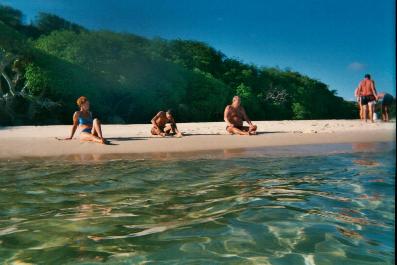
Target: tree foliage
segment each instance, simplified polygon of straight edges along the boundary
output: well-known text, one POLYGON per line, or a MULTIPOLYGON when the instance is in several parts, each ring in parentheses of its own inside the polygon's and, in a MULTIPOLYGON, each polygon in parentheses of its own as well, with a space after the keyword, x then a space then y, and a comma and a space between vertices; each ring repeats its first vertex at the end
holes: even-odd
POLYGON ((48 34, 54 31, 59 30, 68 30, 72 31, 77 32, 85 31, 85 29, 81 26, 74 23, 68 21, 60 17, 55 15, 42 12, 41 12, 37 15, 36 19, 33 24, 41 34, 48 34))
POLYGON ((353 103, 347 102, 330 90, 326 84, 293 71, 249 65, 228 57, 205 43, 189 40, 165 40, 160 38, 148 39, 137 35, 104 31, 90 31, 78 25, 51 14, 40 13, 29 26, 22 23, 23 16, 20 11, 0 5, 0 61, 1 65, 0 84, 0 97, 9 99, 0 101, 0 124, 41 124, 70 123, 72 113, 77 108, 74 104, 76 98, 84 94, 90 99, 94 113, 107 123, 146 123, 160 110, 172 108, 178 121, 222 121, 224 106, 229 103, 234 95, 240 95, 249 116, 254 120, 349 118, 356 117, 357 109, 353 103), (18 80, 12 88, 8 85, 8 80, 18 80), (15 89, 14 95, 10 99, 10 90, 15 89))

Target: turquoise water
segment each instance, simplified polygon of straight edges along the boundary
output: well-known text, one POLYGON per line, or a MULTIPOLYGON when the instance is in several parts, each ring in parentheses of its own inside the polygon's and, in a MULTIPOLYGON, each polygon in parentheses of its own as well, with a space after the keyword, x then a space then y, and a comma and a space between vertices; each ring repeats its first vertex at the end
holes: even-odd
POLYGON ((93 161, 43 160, 0 161, 0 264, 286 264, 290 265, 337 264, 394 264, 395 186, 395 150, 386 144, 379 144, 374 147, 348 148, 349 152, 323 152, 306 156, 290 153, 273 155, 259 150, 249 155, 208 155, 195 158, 175 159, 120 159, 93 161))

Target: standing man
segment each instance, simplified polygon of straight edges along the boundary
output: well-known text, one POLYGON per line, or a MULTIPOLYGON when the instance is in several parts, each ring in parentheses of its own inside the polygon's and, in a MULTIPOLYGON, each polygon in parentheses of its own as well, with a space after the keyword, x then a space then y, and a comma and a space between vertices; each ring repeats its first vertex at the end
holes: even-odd
POLYGON ((252 135, 256 134, 257 126, 253 124, 246 114, 245 109, 241 105, 241 100, 239 96, 234 96, 231 105, 227 105, 224 112, 224 119, 227 124, 226 130, 231 134, 246 135, 252 135), (243 126, 244 119, 250 126, 243 126))
POLYGON ((366 74, 363 80, 359 83, 358 90, 358 94, 360 97, 361 101, 361 105, 363 109, 364 118, 367 123, 368 113, 372 123, 373 121, 374 123, 373 118, 374 108, 376 101, 377 94, 376 91, 374 82, 369 74, 366 74))

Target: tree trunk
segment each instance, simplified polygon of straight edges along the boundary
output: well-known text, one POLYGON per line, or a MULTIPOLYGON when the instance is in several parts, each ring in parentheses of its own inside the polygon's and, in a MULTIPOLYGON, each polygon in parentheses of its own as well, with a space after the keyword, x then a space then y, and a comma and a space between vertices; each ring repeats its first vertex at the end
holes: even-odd
POLYGON ((1 74, 7 82, 7 83, 9 87, 9 91, 13 97, 14 95, 15 97, 15 93, 16 94, 14 89, 14 85, 12 81, 7 75, 6 73, 2 72, 1 73, 1 74))
POLYGON ((2 87, 2 83, 1 79, 2 79, 0 74, 0 97, 3 96, 4 93, 2 87))

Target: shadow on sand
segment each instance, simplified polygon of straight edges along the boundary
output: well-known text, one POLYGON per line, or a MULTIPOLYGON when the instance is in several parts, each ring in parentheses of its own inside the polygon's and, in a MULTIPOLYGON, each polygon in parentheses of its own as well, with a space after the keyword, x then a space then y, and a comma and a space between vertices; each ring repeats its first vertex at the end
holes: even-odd
POLYGON ((183 133, 183 136, 205 136, 214 135, 212 136, 219 135, 225 135, 227 134, 215 133, 183 133))
POLYGON ((146 140, 150 137, 109 137, 111 138, 106 138, 107 140, 112 141, 129 141, 142 140, 146 140))
MULTIPOLYGON (((199 136, 214 135, 232 135, 226 132, 224 133, 207 133, 209 134, 201 133, 183 133, 184 136, 199 136)), ((260 135, 276 133, 289 133, 285 131, 263 131, 261 132, 257 132, 256 135, 260 135)))
POLYGON ((280 133, 289 133, 286 131, 263 131, 261 132, 257 132, 257 135, 267 134, 280 133))
MULTIPOLYGON (((142 140, 155 139, 174 138, 173 136, 160 137, 158 136, 151 136, 147 137, 116 137, 106 138, 107 140, 112 141, 129 141, 142 140)), ((183 135, 184 137, 189 136, 214 136, 229 135, 231 134, 225 133, 183 133, 183 135)), ((289 133, 285 131, 268 131, 262 132, 264 131, 260 132, 257 132, 257 135, 262 135, 276 133, 289 133)))

